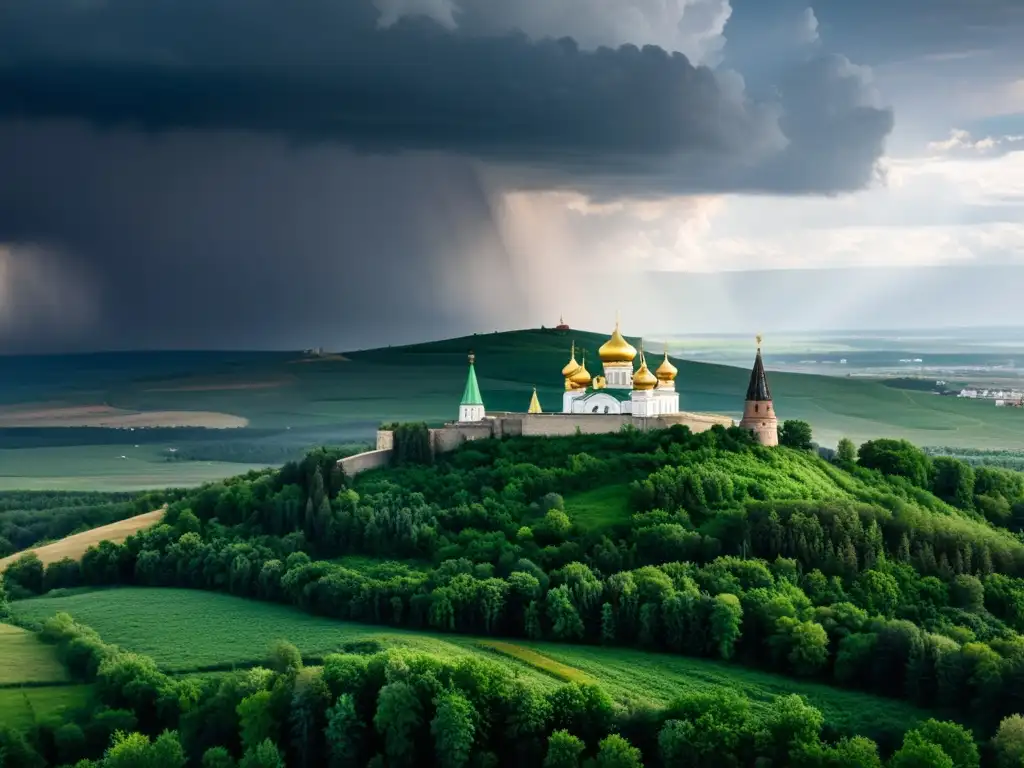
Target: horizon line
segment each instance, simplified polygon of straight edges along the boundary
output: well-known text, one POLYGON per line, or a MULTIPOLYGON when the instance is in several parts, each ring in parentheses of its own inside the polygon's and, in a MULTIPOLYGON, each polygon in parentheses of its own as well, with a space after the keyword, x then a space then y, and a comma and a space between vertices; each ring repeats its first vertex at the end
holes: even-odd
MULTIPOLYGON (((314 347, 221 348, 114 348, 57 352, 0 352, 0 358, 34 358, 83 357, 101 355, 162 354, 247 354, 260 355, 283 354, 301 354, 314 347)), ((1024 323, 1016 325, 961 325, 895 328, 853 328, 829 330, 799 329, 769 329, 761 335, 779 338, 810 335, 816 338, 840 337, 854 334, 867 339, 887 334, 916 335, 958 331, 1024 331, 1024 323)), ((556 331, 556 326, 540 326, 479 332, 417 341, 358 348, 340 349, 321 347, 325 354, 344 355, 393 348, 403 348, 490 335, 539 331, 556 331)), ((656 341, 686 338, 698 338, 745 339, 751 334, 738 332, 718 332, 678 333, 651 332, 639 334, 622 334, 636 338, 649 337, 656 341)), ((570 326, 567 331, 597 335, 604 335, 606 331, 598 331, 570 326)))

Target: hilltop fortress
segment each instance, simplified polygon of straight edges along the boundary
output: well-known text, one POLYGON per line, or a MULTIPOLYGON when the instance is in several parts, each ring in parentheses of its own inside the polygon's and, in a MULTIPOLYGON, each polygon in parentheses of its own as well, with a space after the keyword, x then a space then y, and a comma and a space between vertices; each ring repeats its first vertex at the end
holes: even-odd
MULTIPOLYGON (((561 370, 564 386, 561 412, 545 413, 542 409, 535 388, 526 412, 487 412, 477 378, 475 355, 469 352, 467 378, 456 420, 430 431, 431 447, 435 453, 445 453, 470 440, 511 436, 553 436, 615 432, 628 425, 642 430, 663 429, 676 425, 687 426, 692 432, 701 432, 718 425, 729 427, 736 425, 735 419, 723 415, 682 411, 675 384, 678 370, 669 360, 666 349, 663 359, 654 371, 650 370, 643 349, 637 350, 621 335, 618 320, 612 335, 598 350, 603 373, 593 377, 587 369, 585 355, 577 362, 575 344, 570 348, 570 360, 561 370)), ((759 335, 756 354, 749 381, 739 426, 752 432, 761 444, 772 447, 778 444, 778 423, 762 360, 759 335)), ((394 441, 394 432, 382 429, 377 432, 376 450, 342 459, 340 463, 348 476, 390 464, 394 441)))

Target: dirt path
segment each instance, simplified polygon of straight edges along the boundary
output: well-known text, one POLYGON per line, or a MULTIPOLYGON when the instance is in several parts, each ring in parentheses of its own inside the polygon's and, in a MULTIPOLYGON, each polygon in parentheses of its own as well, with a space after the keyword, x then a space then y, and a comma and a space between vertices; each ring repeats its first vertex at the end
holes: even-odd
POLYGON ((69 557, 76 560, 80 559, 87 549, 105 540, 120 543, 133 534, 158 522, 166 510, 162 508, 157 510, 72 535, 58 541, 38 547, 29 549, 0 559, 0 571, 23 554, 34 551, 38 556, 44 565, 69 557))

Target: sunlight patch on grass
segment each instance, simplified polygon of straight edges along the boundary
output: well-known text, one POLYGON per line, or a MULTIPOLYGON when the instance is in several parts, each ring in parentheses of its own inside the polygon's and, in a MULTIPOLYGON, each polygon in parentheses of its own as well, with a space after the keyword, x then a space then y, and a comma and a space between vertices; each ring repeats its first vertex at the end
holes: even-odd
POLYGON ((554 660, 534 650, 515 644, 506 642, 486 640, 478 643, 479 647, 492 651, 500 655, 523 663, 530 667, 564 682, 573 682, 583 684, 597 684, 597 680, 573 667, 554 660))

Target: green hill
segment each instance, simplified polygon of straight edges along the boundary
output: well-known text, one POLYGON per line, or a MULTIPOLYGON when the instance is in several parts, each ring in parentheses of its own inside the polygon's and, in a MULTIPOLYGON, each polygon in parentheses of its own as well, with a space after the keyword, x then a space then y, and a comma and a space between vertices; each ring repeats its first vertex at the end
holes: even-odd
MULTIPOLYGON (((1024 423, 1024 412, 997 411, 988 404, 893 388, 882 383, 846 378, 777 372, 768 374, 779 417, 807 420, 823 444, 831 444, 844 435, 858 441, 878 437, 899 436, 921 445, 960 445, 971 447, 1017 448, 1024 423)), ((496 410, 524 410, 535 385, 544 410, 560 410, 563 389, 559 371, 566 361, 571 340, 586 354, 592 374, 599 369, 597 350, 607 339, 607 334, 572 331, 534 330, 481 335, 405 347, 368 351, 349 355, 353 361, 390 368, 395 374, 386 378, 390 382, 402 380, 404 371, 415 370, 417 383, 438 382, 430 390, 431 399, 441 400, 448 392, 457 392, 463 381, 466 351, 471 348, 477 356, 477 371, 487 407, 496 410)), ((671 358, 679 369, 677 387, 681 394, 681 409, 720 413, 739 418, 750 369, 671 358)), ((452 395, 448 395, 447 409, 433 418, 450 418, 452 395)))
MULTIPOLYGON (((535 385, 544 410, 559 410, 563 388, 560 372, 574 340, 594 373, 599 369, 596 351, 607 335, 581 331, 523 330, 315 358, 290 353, 144 353, 35 359, 15 358, 6 363, 0 396, 0 489, 54 488, 112 490, 193 485, 259 466, 278 465, 315 445, 368 443, 381 422, 425 420, 436 424, 455 417, 464 382, 467 350, 475 350, 481 390, 488 410, 525 410, 535 385), (202 426, 236 422, 245 419, 244 429, 209 429, 202 426), (133 431, 87 425, 112 423, 143 425, 133 431)), ((820 443, 833 444, 843 435, 858 441, 881 436, 902 436, 917 444, 992 449, 1019 449, 1024 412, 856 379, 770 372, 769 377, 779 416, 809 421, 820 443)), ((677 382, 683 409, 739 416, 749 370, 672 358, 680 370, 677 382)))
MULTIPOLYGON (((694 434, 685 429, 474 441, 438 458, 422 451, 427 427, 413 423, 395 432, 401 464, 347 478, 338 468, 339 451, 319 449, 279 470, 238 477, 170 498, 162 522, 119 543, 103 542, 76 562, 19 558, 2 573, 13 617, 30 625, 45 620, 41 637, 55 644, 72 680, 94 686, 74 689, 45 667, 45 650, 21 637, 15 650, 59 695, 35 702, 0 695, 0 709, 24 713, 62 707, 81 729, 94 712, 72 706, 91 694, 111 734, 128 713, 150 737, 172 728, 195 760, 210 745, 225 745, 236 759, 270 739, 296 763, 309 747, 322 756, 358 723, 369 741, 348 744, 366 755, 425 745, 441 765, 452 734, 465 753, 510 750, 529 711, 534 756, 511 764, 535 764, 568 730, 582 738, 577 751, 600 755, 614 732, 640 750, 629 764, 674 765, 687 750, 702 749, 701 765, 720 752, 739 765, 770 757, 785 766, 806 748, 822 754, 818 764, 879 766, 908 736, 904 751, 973 755, 1019 707, 1019 679, 1024 657, 1024 475, 931 457, 907 442, 880 440, 830 464, 814 452, 761 446, 739 427, 694 434)), ((95 732, 76 756, 95 755, 108 732, 95 732)), ((49 744, 45 722, 30 732, 35 743, 49 744)), ((17 678, 20 663, 7 671, 8 686, 29 685, 17 678)))

